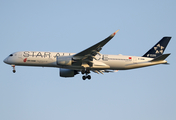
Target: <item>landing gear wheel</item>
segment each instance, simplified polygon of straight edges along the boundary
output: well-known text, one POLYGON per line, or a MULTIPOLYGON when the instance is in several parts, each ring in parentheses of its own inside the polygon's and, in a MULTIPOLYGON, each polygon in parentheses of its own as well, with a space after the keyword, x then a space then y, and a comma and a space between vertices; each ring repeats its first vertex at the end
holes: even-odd
POLYGON ((91 77, 90 75, 87 76, 82 76, 82 79, 85 80, 86 80, 87 77, 90 81, 91 77))
POLYGON ((90 70, 88 69, 82 69, 81 72, 83 74, 85 74, 85 76, 82 76, 83 81, 84 80, 89 79, 90 81, 91 77, 91 76, 87 74, 90 74, 90 70))
POLYGON ((86 76, 83 76, 82 79, 85 80, 86 78, 86 76))
POLYGON ((15 71, 17 70, 13 70, 13 73, 17 72, 15 71))
POLYGON ((89 74, 87 77, 90 81, 91 77, 89 74))

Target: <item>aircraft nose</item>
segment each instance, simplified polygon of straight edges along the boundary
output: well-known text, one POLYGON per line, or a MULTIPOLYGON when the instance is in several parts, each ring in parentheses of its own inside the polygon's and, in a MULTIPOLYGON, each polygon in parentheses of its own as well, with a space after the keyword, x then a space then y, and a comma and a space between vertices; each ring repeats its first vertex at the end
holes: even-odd
POLYGON ((5 58, 7 59, 3 59, 5 60, 2 62, 7 63, 8 63, 8 58, 5 58))

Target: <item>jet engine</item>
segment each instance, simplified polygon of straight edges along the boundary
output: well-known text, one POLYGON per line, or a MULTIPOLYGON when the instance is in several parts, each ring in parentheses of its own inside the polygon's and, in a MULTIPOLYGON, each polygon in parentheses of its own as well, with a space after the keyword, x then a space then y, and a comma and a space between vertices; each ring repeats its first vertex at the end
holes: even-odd
POLYGON ((79 74, 78 71, 74 70, 67 69, 61 68, 60 69, 60 77, 74 77, 74 75, 79 74))
POLYGON ((70 56, 58 56, 57 59, 57 65, 68 65, 66 66, 72 65, 72 57, 70 56))

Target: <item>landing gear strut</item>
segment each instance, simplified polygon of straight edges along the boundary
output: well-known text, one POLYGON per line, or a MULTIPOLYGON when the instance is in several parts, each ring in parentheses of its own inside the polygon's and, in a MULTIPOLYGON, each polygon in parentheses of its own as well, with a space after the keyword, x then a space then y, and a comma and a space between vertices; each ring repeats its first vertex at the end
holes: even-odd
POLYGON ((90 70, 82 70, 81 72, 82 74, 86 74, 86 75, 81 78, 84 80, 86 80, 86 78, 90 80, 92 78, 90 77, 92 76, 88 75, 90 72, 90 70))
POLYGON ((15 65, 12 65, 13 69, 13 73, 15 73, 16 72, 15 67, 15 65))

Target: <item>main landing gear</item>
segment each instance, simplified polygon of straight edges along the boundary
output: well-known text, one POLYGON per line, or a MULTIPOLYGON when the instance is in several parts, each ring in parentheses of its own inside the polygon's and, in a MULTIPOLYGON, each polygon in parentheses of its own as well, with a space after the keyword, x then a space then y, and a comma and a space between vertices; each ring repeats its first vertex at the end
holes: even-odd
POLYGON ((86 75, 81 78, 84 80, 86 80, 86 77, 89 81, 91 78, 91 77, 92 76, 88 75, 90 72, 90 70, 82 70, 81 72, 82 74, 86 74, 86 75))
POLYGON ((15 67, 15 65, 11 65, 13 68, 13 73, 15 73, 16 72, 15 67))
POLYGON ((86 75, 88 76, 83 76, 82 79, 85 80, 86 80, 87 77, 90 81, 91 77, 90 75, 86 75))

